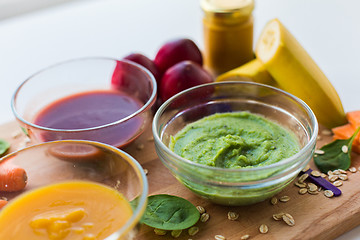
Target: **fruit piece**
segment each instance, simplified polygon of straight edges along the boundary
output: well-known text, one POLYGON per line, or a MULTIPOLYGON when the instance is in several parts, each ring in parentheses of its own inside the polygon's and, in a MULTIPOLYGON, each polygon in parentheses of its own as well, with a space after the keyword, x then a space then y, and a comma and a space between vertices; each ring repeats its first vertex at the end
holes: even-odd
POLYGON ((256 56, 264 65, 267 70, 283 90, 287 91, 304 100, 314 112, 319 122, 325 126, 331 128, 346 123, 345 115, 341 101, 336 91, 330 82, 321 70, 288 30, 282 25, 278 19, 274 19, 267 24, 261 34, 256 47, 256 56))
POLYGON ((354 111, 346 113, 346 117, 349 123, 355 128, 360 126, 360 111, 354 111))
POLYGON ((357 153, 360 154, 360 144, 353 144, 352 147, 352 151, 357 153))
POLYGON ((125 86, 127 86, 130 84, 126 77, 126 74, 123 73, 126 72, 122 63, 123 62, 117 61, 112 76, 111 80, 111 84, 112 88, 117 89, 119 90, 125 86))
MULTIPOLYGON (((354 133, 359 126, 360 128, 360 111, 352 111, 354 112, 350 112, 346 113, 346 117, 349 123, 348 123, 344 125, 333 128, 332 131, 334 134, 333 138, 334 140, 339 139, 347 139, 351 137, 354 133)), ((352 149, 352 151, 356 152, 360 154, 360 132, 355 138, 353 142, 352 149)))
POLYGON ((277 84, 265 68, 261 61, 257 60, 259 59, 255 59, 237 68, 220 75, 216 79, 217 82, 228 81, 248 81, 260 83, 275 86, 277 86, 277 84))
MULTIPOLYGON (((344 125, 333 128, 332 131, 334 134, 333 138, 336 139, 347 139, 351 137, 354 133, 359 126, 360 128, 360 111, 352 111, 354 112, 350 112, 346 113, 346 117, 349 123, 348 123, 344 125)), ((353 142, 353 151, 360 153, 360 132, 355 138, 353 142)))
POLYGON ((160 82, 161 76, 160 72, 154 62, 150 59, 144 55, 139 53, 133 53, 129 55, 124 57, 124 59, 132 61, 141 65, 150 71, 153 75, 158 83, 160 82))
MULTIPOLYGON (((125 62, 126 61, 116 61, 116 65, 115 65, 111 79, 111 87, 116 90, 119 90, 125 92, 132 92, 134 93, 139 89, 151 87, 149 85, 148 87, 149 80, 148 75, 144 74, 145 72, 139 70, 133 65, 134 63, 129 61, 125 62)), ((157 86, 151 86, 154 87, 154 88, 157 86)))
MULTIPOLYGON (((360 135, 358 134, 354 140, 352 146, 351 150, 356 153, 360 154, 360 143, 358 139, 360 135)), ((343 135, 339 135, 335 134, 334 136, 333 134, 333 138, 334 142, 336 140, 343 140, 348 138, 344 138, 343 135)))
MULTIPOLYGON (((334 134, 333 138, 334 140, 339 139, 348 139, 353 135, 356 130, 356 128, 350 124, 346 124, 341 126, 333 128, 332 131, 334 134)), ((353 145, 354 149, 360 149, 360 132, 355 138, 353 142, 353 145)))
POLYGON ((165 101, 172 96, 188 88, 196 86, 202 84, 209 83, 213 82, 213 76, 204 69, 199 65, 191 61, 182 61, 167 70, 164 75, 161 81, 160 90, 160 96, 163 101, 165 101))
POLYGON ((346 139, 350 138, 353 134, 355 132, 356 128, 355 128, 350 124, 347 124, 343 125, 336 127, 332 129, 332 132, 336 135, 341 139, 346 139))
POLYGON ((170 41, 164 44, 159 50, 154 60, 155 65, 159 68, 159 70, 163 73, 168 69, 177 63, 185 60, 189 60, 197 63, 202 66, 203 62, 202 56, 200 51, 196 44, 192 40, 188 39, 175 39, 177 40, 170 41))

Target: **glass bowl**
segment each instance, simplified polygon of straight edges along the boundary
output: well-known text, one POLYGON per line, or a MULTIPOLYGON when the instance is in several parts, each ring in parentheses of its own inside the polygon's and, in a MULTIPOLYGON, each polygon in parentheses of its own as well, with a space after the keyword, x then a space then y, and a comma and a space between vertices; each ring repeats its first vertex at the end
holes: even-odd
MULTIPOLYGON (((44 69, 33 75, 23 82, 17 89, 13 96, 11 104, 14 115, 23 129, 35 143, 67 139, 81 139, 101 142, 118 147, 123 147, 138 137, 151 121, 151 106, 155 103, 157 90, 156 80, 148 70, 138 64, 125 60, 118 60, 107 58, 82 58, 59 63, 44 69), (107 104, 108 98, 99 100, 93 98, 89 105, 89 99, 83 100, 88 108, 78 107, 81 111, 77 110, 71 113, 72 123, 67 126, 58 125, 64 120, 59 121, 70 112, 69 109, 62 110, 57 108, 50 120, 39 120, 42 112, 50 106, 60 102, 64 99, 86 93, 99 93, 99 91, 111 92, 115 96, 122 93, 121 99, 117 99, 116 104, 110 103, 111 107, 107 108, 102 104, 107 104), (55 125, 47 124, 55 119, 58 121, 55 125)), ((74 103, 73 98, 68 107, 81 103, 74 103)))
MULTIPOLYGON (((96 142, 76 140, 64 140, 60 141, 48 142, 31 146, 10 154, 0 159, 0 169, 8 164, 11 164, 22 168, 26 171, 27 179, 27 186, 21 191, 10 192, 0 191, 0 197, 8 198, 9 202, 0 212, 0 224, 5 222, 7 224, 0 226, 2 230, 0 234, 5 234, 7 228, 11 233, 18 234, 16 230, 21 231, 31 231, 29 223, 20 226, 20 221, 10 221, 6 219, 1 220, 2 214, 7 208, 10 210, 11 204, 25 196, 43 187, 59 183, 79 181, 87 183, 97 183, 119 192, 129 202, 131 201, 132 214, 124 225, 119 226, 114 232, 105 232, 96 239, 133 239, 138 229, 139 222, 146 208, 148 189, 148 184, 144 171, 138 162, 128 154, 121 150, 112 146, 96 142)), ((98 201, 96 207, 108 209, 115 206, 104 206, 104 196, 95 196, 90 196, 98 201)), ((77 237, 76 233, 70 232, 66 239, 82 239, 77 237)), ((34 209, 34 212, 25 212, 23 217, 31 217, 37 213, 34 209)), ((78 206, 81 202, 68 203, 69 207, 78 206)), ((60 199, 50 203, 54 205, 57 202, 65 201, 60 199)), ((48 239, 46 236, 40 235, 38 239, 48 239)), ((80 198, 88 198, 89 196, 84 195, 80 198)), ((19 239, 15 234, 12 239, 19 239)), ((1 178, 0 185, 4 186, 2 182, 1 178)), ((10 239, 7 235, 4 239, 10 239)), ((61 190, 57 193, 61 195, 61 190)), ((42 205, 48 205, 50 202, 42 205)), ((103 212, 104 215, 109 213, 103 212)), ((55 212, 58 210, 51 210, 55 212)))
POLYGON ((248 82, 217 82, 198 86, 184 91, 172 97, 161 106, 156 113, 153 120, 153 132, 157 154, 163 163, 179 181, 196 194, 217 204, 235 206, 251 204, 262 201, 273 196, 289 184, 308 163, 312 157, 318 132, 318 124, 315 116, 311 109, 300 99, 288 93, 274 87, 248 82), (188 124, 215 113, 237 112, 244 111, 263 116, 267 119, 277 123, 294 134, 299 144, 300 149, 298 153, 290 157, 269 165, 247 168, 233 169, 208 166, 196 163, 181 157, 170 150, 169 145, 170 139, 188 124))

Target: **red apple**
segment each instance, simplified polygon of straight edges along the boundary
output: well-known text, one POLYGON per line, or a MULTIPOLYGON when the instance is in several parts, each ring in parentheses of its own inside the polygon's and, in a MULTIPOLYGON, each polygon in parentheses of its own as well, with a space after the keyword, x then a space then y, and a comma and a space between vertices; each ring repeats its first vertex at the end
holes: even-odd
POLYGON ((196 44, 192 40, 183 38, 181 39, 177 39, 166 43, 160 48, 155 57, 154 62, 158 69, 163 73, 168 69, 177 63, 185 60, 189 60, 197 63, 202 66, 203 62, 202 56, 200 51, 196 44))
POLYGON ((161 100, 165 101, 172 96, 186 89, 202 84, 209 83, 213 82, 213 76, 209 73, 199 65, 191 61, 183 61, 176 64, 167 70, 163 76, 161 80, 160 87, 159 86, 161 100))

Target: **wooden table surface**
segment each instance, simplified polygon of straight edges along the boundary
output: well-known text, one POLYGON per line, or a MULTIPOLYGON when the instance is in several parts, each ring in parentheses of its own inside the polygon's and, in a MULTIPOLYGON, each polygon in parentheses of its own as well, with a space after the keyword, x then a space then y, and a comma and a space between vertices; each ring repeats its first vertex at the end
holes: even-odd
MULTIPOLYGON (((247 234, 253 239, 333 239, 360 224, 360 178, 360 172, 348 173, 349 178, 340 188, 343 193, 340 197, 327 198, 323 195, 323 191, 316 195, 307 194, 303 195, 298 194, 299 188, 291 184, 275 196, 280 197, 286 195, 290 197, 290 201, 285 203, 279 202, 275 205, 271 204, 269 200, 249 206, 235 207, 227 207, 213 204, 195 195, 189 190, 178 182, 163 165, 156 155, 151 129, 147 129, 142 135, 124 150, 132 155, 148 172, 149 190, 151 194, 165 193, 179 196, 191 201, 195 206, 202 205, 211 218, 205 223, 199 221, 196 225, 201 230, 194 236, 189 236, 185 229, 177 240, 195 239, 214 239, 215 235, 222 235, 228 239, 236 240, 247 234), (284 221, 274 221, 272 214, 283 212, 291 214, 295 220, 295 226, 288 226, 284 221), (228 220, 227 214, 230 210, 240 214, 239 218, 235 221, 228 220), (270 228, 267 234, 261 234, 258 227, 262 224, 266 224, 270 228)), ((24 146, 24 136, 13 137, 19 132, 19 128, 15 122, 0 126, 0 137, 12 142, 10 152, 24 146)), ((175 239, 168 233, 164 236, 155 235, 152 228, 142 225, 139 234, 136 238, 140 240, 175 239)), ((318 143, 318 147, 330 141, 332 137, 319 134, 321 138, 318 143)), ((359 155, 353 154, 352 158, 353 166, 360 167, 359 155)))

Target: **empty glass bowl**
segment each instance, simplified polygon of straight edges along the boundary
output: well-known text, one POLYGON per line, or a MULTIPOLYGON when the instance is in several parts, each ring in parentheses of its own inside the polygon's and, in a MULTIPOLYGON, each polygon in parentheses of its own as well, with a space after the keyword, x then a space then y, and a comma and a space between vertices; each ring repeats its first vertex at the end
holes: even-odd
POLYGON ((318 129, 318 125, 315 115, 303 101, 296 97, 277 88, 250 82, 219 82, 198 86, 184 91, 174 96, 164 103, 157 111, 153 120, 153 132, 157 154, 161 160, 179 181, 196 194, 213 202, 224 205, 246 205, 262 201, 276 194, 289 184, 308 163, 312 157, 315 146, 318 129), (294 155, 270 165, 236 169, 229 169, 202 165, 180 157, 169 149, 170 138, 175 135, 188 124, 215 113, 233 112, 244 111, 263 116, 267 119, 277 123, 294 134, 301 150, 294 155))

